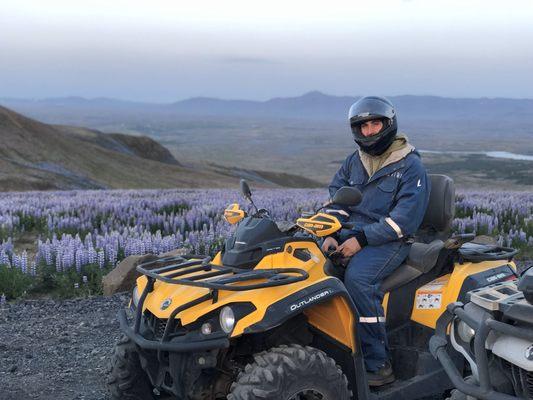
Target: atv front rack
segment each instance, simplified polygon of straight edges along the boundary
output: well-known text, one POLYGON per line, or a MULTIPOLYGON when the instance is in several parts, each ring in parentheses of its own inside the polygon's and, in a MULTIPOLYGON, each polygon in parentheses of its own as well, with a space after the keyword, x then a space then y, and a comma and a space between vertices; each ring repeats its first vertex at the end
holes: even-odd
POLYGON ((307 279, 309 275, 305 270, 298 268, 283 268, 248 270, 210 263, 211 258, 201 255, 186 255, 181 256, 161 258, 138 265, 136 270, 149 278, 171 284, 175 284, 207 288, 213 290, 242 291, 286 285, 307 279), (241 283, 261 280, 261 282, 242 285, 241 283))

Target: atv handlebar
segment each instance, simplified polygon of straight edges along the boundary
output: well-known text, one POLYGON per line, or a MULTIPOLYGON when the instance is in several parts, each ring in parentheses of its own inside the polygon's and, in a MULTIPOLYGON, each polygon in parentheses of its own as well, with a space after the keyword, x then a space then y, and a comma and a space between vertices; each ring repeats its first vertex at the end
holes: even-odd
POLYGON ((351 230, 355 228, 356 224, 354 223, 347 222, 343 222, 342 224, 341 222, 342 228, 351 230))

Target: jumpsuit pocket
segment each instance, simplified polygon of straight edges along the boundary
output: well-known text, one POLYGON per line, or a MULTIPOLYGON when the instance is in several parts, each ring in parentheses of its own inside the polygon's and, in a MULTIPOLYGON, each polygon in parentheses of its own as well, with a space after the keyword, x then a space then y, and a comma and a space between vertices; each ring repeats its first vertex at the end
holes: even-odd
POLYGON ((365 185, 364 187, 365 178, 362 173, 361 171, 352 171, 348 182, 350 186, 357 189, 361 192, 362 196, 362 199, 360 203, 356 206, 352 206, 348 207, 351 212, 355 212, 359 207, 364 207, 365 199, 364 193, 365 191, 365 185))
POLYGON ((369 210, 381 216, 385 216, 389 214, 390 211, 393 207, 394 202, 394 198, 398 183, 396 178, 392 177, 384 177, 379 180, 376 184, 373 190, 372 196, 372 201, 369 205, 369 210))
POLYGON ((363 184, 365 179, 361 172, 359 171, 353 171, 350 176, 349 179, 349 185, 352 186, 358 187, 363 184))
POLYGON ((397 187, 398 183, 398 179, 394 177, 389 176, 380 180, 380 181, 377 186, 380 190, 387 193, 391 193, 395 191, 397 187))

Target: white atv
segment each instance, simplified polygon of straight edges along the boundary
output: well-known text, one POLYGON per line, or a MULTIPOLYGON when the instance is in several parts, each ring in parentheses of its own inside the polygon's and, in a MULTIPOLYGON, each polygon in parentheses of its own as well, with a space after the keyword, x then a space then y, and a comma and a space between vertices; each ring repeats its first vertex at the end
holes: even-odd
POLYGON ((465 305, 459 302, 450 304, 444 314, 438 319, 436 331, 430 342, 430 351, 440 362, 456 388, 451 394, 451 399, 488 399, 492 400, 533 399, 533 267, 529 267, 522 275, 520 279, 495 284, 470 291, 467 297, 468 301, 465 305), (460 371, 450 354, 450 346, 461 353, 469 366, 466 371, 460 371))

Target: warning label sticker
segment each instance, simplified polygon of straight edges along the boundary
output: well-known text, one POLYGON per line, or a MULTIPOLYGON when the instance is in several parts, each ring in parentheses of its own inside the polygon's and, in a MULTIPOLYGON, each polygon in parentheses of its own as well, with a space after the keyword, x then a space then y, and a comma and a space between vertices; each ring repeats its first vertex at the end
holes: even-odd
POLYGON ((440 309, 442 304, 442 294, 439 294, 423 292, 424 293, 417 293, 416 300, 416 309, 440 309))
POLYGON ((448 275, 437 279, 425 285, 418 290, 416 296, 416 300, 415 305, 416 309, 440 309, 442 305, 442 293, 444 286, 448 283, 449 279, 448 275))

